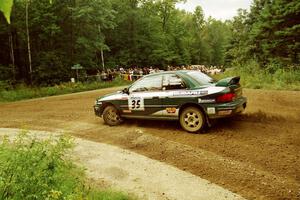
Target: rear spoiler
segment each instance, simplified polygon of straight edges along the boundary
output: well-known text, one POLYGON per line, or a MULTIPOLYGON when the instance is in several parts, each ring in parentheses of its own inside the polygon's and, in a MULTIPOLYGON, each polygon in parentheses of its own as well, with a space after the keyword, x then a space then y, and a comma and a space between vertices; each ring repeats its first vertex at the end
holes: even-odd
POLYGON ((216 84, 216 86, 221 86, 226 87, 232 85, 238 85, 240 80, 240 76, 236 76, 234 77, 230 77, 223 79, 219 80, 216 84))

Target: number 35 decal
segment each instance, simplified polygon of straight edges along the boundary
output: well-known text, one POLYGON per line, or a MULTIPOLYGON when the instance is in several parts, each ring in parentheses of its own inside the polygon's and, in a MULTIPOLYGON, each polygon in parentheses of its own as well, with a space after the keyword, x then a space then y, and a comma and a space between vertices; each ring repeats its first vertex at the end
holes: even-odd
POLYGON ((140 108, 140 100, 132 100, 132 109, 136 109, 140 108))
POLYGON ((130 97, 128 100, 128 105, 130 110, 144 110, 144 99, 140 97, 130 97))

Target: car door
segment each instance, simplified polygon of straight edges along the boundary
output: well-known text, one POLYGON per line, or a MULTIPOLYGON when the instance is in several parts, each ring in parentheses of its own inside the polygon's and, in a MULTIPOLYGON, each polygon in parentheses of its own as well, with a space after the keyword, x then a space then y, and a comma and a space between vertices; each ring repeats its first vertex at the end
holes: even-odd
POLYGON ((164 91, 162 91, 162 75, 151 75, 153 76, 145 77, 138 81, 129 88, 128 104, 128 108, 130 111, 130 115, 133 116, 139 117, 152 118, 161 117, 162 115, 162 99, 165 95, 164 96, 164 91))
POLYGON ((164 74, 163 79, 163 89, 165 92, 165 98, 162 98, 163 111, 162 112, 163 117, 170 118, 177 118, 179 114, 179 108, 180 106, 188 101, 188 96, 182 95, 177 95, 179 94, 183 94, 187 93, 187 86, 181 77, 180 77, 174 73, 170 73, 168 74, 164 74))

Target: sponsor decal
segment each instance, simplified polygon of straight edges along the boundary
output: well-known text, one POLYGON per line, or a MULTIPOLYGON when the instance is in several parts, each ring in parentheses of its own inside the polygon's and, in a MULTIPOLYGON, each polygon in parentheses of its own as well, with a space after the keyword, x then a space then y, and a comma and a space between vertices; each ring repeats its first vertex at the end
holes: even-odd
POLYGON ((215 99, 203 99, 199 98, 198 101, 198 103, 215 103, 215 99))
POLYGON ((204 91, 200 91, 200 95, 207 95, 208 94, 208 90, 202 90, 204 91))
POLYGON ((171 108, 166 108, 167 113, 176 113, 176 108, 174 107, 169 107, 171 108))
POLYGON ((208 94, 208 90, 203 90, 199 91, 177 91, 173 93, 173 96, 193 96, 206 95, 208 94))
POLYGON ((215 114, 216 112, 215 107, 208 107, 207 109, 207 113, 210 114, 215 114))
POLYGON ((223 111, 218 111, 218 115, 230 115, 232 112, 232 110, 221 110, 223 111))

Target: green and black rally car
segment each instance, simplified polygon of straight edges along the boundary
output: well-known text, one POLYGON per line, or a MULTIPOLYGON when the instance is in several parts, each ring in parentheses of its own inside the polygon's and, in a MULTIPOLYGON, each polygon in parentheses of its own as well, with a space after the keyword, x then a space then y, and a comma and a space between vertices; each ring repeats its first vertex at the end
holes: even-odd
POLYGON ((210 119, 227 117, 235 115, 242 112, 246 108, 247 99, 242 96, 242 89, 239 82, 241 77, 232 77, 221 80, 217 82, 207 75, 198 71, 184 70, 178 71, 170 71, 147 75, 135 82, 127 88, 112 94, 105 95, 97 99, 94 106, 94 110, 96 115, 103 118, 106 124, 113 126, 121 123, 123 118, 157 119, 168 120, 179 120, 182 128, 189 132, 197 132, 210 124, 210 119))

